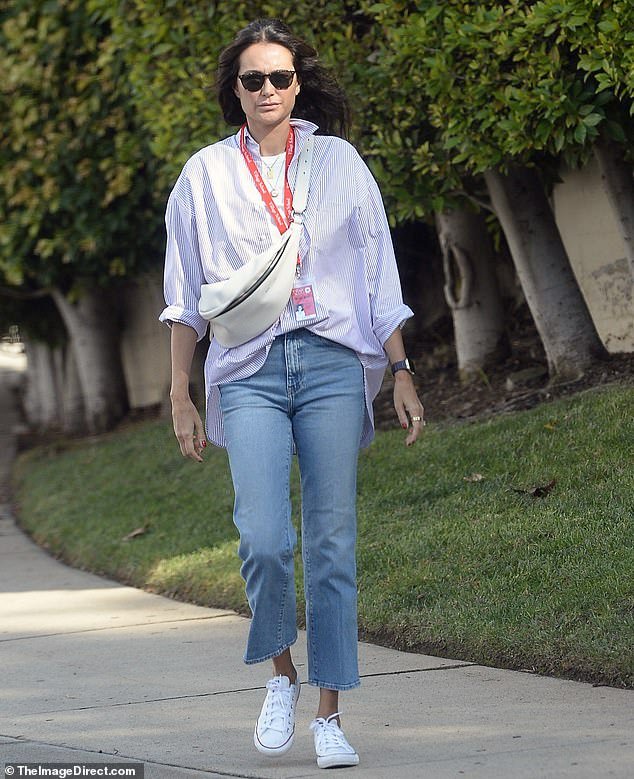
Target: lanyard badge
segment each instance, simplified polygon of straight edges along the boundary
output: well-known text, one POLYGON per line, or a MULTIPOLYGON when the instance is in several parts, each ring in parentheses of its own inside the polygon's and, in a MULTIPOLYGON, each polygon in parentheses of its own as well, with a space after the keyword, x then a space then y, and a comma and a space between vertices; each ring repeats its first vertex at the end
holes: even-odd
MULTIPOLYGON (((288 171, 295 152, 295 131, 291 126, 286 141, 286 156, 284 174, 284 215, 281 214, 247 146, 246 139, 246 123, 240 129, 240 150, 255 185, 268 211, 281 234, 286 232, 292 220, 293 206, 293 194, 288 182, 288 171)), ((298 253, 296 273, 297 278, 291 297, 296 321, 300 322, 308 319, 312 319, 317 315, 312 281, 307 280, 300 284, 301 260, 298 253)))
POLYGON ((304 323, 316 318, 317 314, 314 294, 313 289, 313 283, 311 279, 297 279, 291 293, 291 299, 295 321, 299 323, 304 323))
POLYGON ((295 146, 295 130, 291 127, 287 140, 286 149, 284 184, 284 215, 281 214, 273 198, 262 177, 252 156, 247 147, 245 135, 246 125, 243 125, 240 132, 240 149, 249 171, 266 207, 273 219, 280 233, 283 234, 288 228, 291 222, 293 197, 288 181, 288 170, 294 154, 295 146))
MULTIPOLYGON (((271 215, 281 235, 288 229, 291 222, 293 197, 288 181, 288 170, 294 154, 295 146, 295 131, 291 126, 286 145, 285 171, 284 178, 284 217, 280 212, 256 165, 254 160, 247 147, 245 135, 246 123, 240 130, 240 149, 249 171, 267 209, 271 215)), ((301 267, 301 261, 298 253, 297 261, 296 274, 299 278, 301 267)))
MULTIPOLYGON (((240 150, 257 189, 267 209, 281 234, 287 230, 292 220, 293 197, 288 181, 288 172, 295 150, 295 130, 291 126, 286 144, 286 149, 284 183, 284 215, 281 214, 246 144, 246 123, 240 130, 240 150)), ((291 293, 291 300, 295 321, 299 323, 305 323, 316 318, 317 314, 314 293, 314 285, 312 279, 301 279, 301 261, 298 254, 296 272, 297 277, 291 293)))

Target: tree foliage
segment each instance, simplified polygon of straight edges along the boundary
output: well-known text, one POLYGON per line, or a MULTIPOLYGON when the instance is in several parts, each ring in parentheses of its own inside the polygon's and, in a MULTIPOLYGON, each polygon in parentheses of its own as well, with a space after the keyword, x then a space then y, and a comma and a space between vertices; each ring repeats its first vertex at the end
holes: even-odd
POLYGON ((302 4, 290 4, 282 0, 221 2, 198 0, 185 4, 155 0, 123 0, 119 4, 108 0, 89 0, 89 5, 96 17, 112 25, 115 44, 125 58, 135 103, 140 119, 150 136, 152 152, 160 160, 163 188, 173 181, 185 161, 194 151, 235 131, 224 123, 216 100, 215 73, 220 51, 231 42, 237 31, 258 17, 275 17, 286 21, 295 32, 316 45, 324 61, 331 66, 346 85, 354 85, 363 67, 360 41, 369 28, 367 20, 357 14, 359 3, 349 0, 323 0, 302 4))
POLYGON ((418 219, 454 203, 461 192, 478 190, 470 176, 511 161, 545 163, 554 157, 575 163, 589 154, 591 144, 603 132, 622 143, 631 137, 634 88, 634 5, 628 0, 550 0, 471 3, 464 0, 377 3, 370 0, 329 0, 293 5, 281 0, 179 3, 162 0, 66 0, 59 2, 4 0, 1 4, 0 42, 7 75, 0 86, 0 106, 6 119, 0 132, 0 263, 9 282, 70 286, 83 278, 101 283, 137 270, 155 253, 162 199, 186 158, 195 150, 228 134, 215 99, 214 73, 219 52, 241 26, 258 16, 278 16, 314 43, 347 88, 355 114, 354 136, 379 178, 394 223, 418 219))
POLYGON ((65 0, 53 3, 42 0, 5 0, 0 6, 0 48, 5 69, 0 87, 0 109, 4 118, 0 132, 0 268, 8 284, 37 288, 54 286, 80 295, 82 287, 106 284, 158 260, 160 213, 153 196, 154 164, 135 117, 123 59, 109 38, 109 24, 92 16, 83 0, 65 0))
POLYGON ((444 148, 452 151, 452 162, 475 172, 506 165, 509 160, 522 163, 543 160, 544 156, 559 157, 569 164, 576 164, 588 158, 592 144, 602 131, 622 142, 631 131, 626 85, 620 72, 602 56, 603 70, 589 70, 590 59, 605 51, 607 29, 613 30, 615 50, 624 45, 629 34, 616 23, 614 3, 591 0, 546 0, 535 2, 512 0, 502 5, 498 2, 429 4, 415 23, 404 30, 403 43, 423 63, 420 86, 429 97, 429 114, 432 124, 439 129, 444 148), (595 48, 595 41, 602 40, 603 50, 595 48))
POLYGON ((394 202, 392 212, 395 221, 418 217, 454 204, 460 192, 478 194, 477 181, 469 177, 510 162, 537 165, 554 178, 561 161, 574 166, 586 160, 600 134, 622 143, 634 136, 632 120, 634 3, 598 0, 516 0, 473 3, 464 0, 375 3, 368 0, 360 6, 380 30, 369 70, 368 98, 370 135, 363 142, 385 191, 394 202))
POLYGON ((465 182, 462 170, 451 163, 451 154, 442 146, 440 131, 431 123, 429 97, 424 87, 425 67, 414 40, 425 48, 424 38, 420 36, 424 3, 414 4, 405 0, 396 0, 391 3, 360 2, 360 11, 372 19, 374 33, 372 51, 367 54, 363 80, 364 96, 364 121, 360 145, 378 179, 387 202, 391 225, 425 218, 462 200, 461 195, 471 182, 465 182))

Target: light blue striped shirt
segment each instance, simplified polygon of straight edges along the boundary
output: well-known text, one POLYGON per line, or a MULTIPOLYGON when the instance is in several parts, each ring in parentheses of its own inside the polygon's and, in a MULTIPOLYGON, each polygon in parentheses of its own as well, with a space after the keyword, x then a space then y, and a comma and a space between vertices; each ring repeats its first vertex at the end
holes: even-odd
MULTIPOLYGON (((301 278, 313 281, 317 316, 304 325, 296 321, 290 302, 277 323, 259 336, 238 347, 225 348, 212 338, 205 363, 205 376, 207 401, 206 428, 209 440, 219 446, 226 446, 219 403, 218 385, 251 376, 263 365, 274 337, 303 326, 317 334, 355 350, 364 369, 366 416, 361 445, 368 446, 373 436, 372 403, 381 386, 387 363, 383 345, 387 338, 414 313, 404 304, 388 225, 378 186, 355 148, 341 138, 316 135, 308 201, 300 244, 301 278)), ((166 307, 160 315, 161 322, 180 322, 194 328, 199 340, 205 336, 209 323, 197 313, 201 285, 225 279, 248 257, 270 246, 272 232, 277 230, 257 190, 241 154, 237 134, 200 150, 187 161, 170 195, 166 213, 167 240, 164 285, 166 307)), ((308 135, 314 133, 317 126, 304 120, 292 119, 297 141, 288 176, 293 190, 298 157, 308 135)), ((260 165, 259 145, 247 134, 248 149, 260 165)))

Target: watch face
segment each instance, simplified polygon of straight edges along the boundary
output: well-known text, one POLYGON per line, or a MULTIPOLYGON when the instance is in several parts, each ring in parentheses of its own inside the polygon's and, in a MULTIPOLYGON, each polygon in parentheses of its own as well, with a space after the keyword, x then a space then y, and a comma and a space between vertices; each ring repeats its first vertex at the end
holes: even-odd
POLYGON ((413 362, 406 358, 404 362, 405 362, 405 365, 406 369, 411 373, 409 374, 415 375, 415 370, 413 362))

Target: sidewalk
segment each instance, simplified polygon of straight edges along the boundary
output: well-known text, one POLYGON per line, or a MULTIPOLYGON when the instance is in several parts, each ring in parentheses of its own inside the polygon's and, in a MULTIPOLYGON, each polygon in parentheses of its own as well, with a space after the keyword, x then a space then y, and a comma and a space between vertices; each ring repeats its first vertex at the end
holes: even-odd
MULTIPOLYGON (((30 541, 12 522, 5 494, 0 512, 0 762, 144 762, 146 779, 190 777, 251 777, 255 779, 290 779, 325 775, 316 765, 308 725, 316 709, 317 691, 305 684, 302 688, 295 745, 280 761, 264 758, 252 746, 252 729, 264 695, 269 665, 244 666, 241 659, 249 621, 232 613, 185 604, 127 587, 58 563, 30 541)), ((362 688, 343 695, 344 724, 349 738, 361 755, 361 766, 340 773, 360 779, 441 779, 464 776, 481 779, 630 777, 634 772, 632 692, 500 670, 360 644, 362 688)), ((11 375, 0 367, 0 483, 10 461, 11 429, 15 422, 8 385, 11 375)), ((301 633, 295 652, 301 678, 306 676, 305 635, 301 633)))

